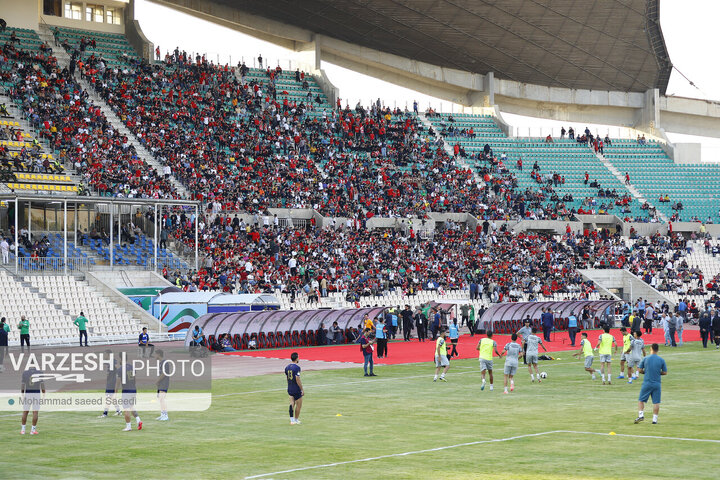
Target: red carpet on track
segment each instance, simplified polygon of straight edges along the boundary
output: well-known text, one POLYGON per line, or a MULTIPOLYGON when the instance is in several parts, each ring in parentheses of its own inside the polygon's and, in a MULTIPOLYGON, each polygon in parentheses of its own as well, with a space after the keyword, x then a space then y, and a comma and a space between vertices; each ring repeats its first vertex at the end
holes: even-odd
MULTIPOLYGON (((225 355, 288 359, 293 351, 298 351, 301 360, 345 362, 363 364, 363 358, 358 344, 344 344, 346 345, 295 347, 277 349, 255 350, 225 353, 225 355)), ((388 345, 388 357, 379 359, 375 356, 375 363, 388 365, 423 362, 432 362, 434 357, 434 343, 431 339, 421 343, 416 339, 412 339, 409 343, 401 340, 391 340, 388 345)), ((579 350, 580 334, 577 335, 576 346, 572 348, 567 332, 558 332, 551 334, 551 342, 544 342, 548 351, 553 352, 573 350, 579 350)), ((459 359, 477 358, 478 353, 476 349, 477 343, 486 335, 462 335, 459 340, 458 347, 459 359)), ((652 334, 642 334, 647 345, 654 343, 664 344, 664 334, 662 329, 655 329, 652 334)), ((699 330, 684 330, 683 335, 683 341, 700 341, 699 330)), ((511 340, 509 335, 501 335, 497 334, 493 337, 498 345, 498 351, 502 351, 503 346, 511 340)), ((601 330, 590 330, 587 335, 594 347, 601 330)), ((620 348, 622 347, 622 336, 617 328, 611 330, 620 348)))

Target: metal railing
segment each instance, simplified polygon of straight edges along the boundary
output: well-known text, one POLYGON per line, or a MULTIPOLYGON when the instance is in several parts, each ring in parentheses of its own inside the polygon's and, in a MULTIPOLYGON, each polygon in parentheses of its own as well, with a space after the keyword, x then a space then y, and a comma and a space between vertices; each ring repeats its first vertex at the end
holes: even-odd
MULTIPOLYGON (((23 274, 27 274, 50 275, 54 274, 61 275, 67 272, 82 272, 92 270, 93 265, 87 258, 79 257, 70 257, 66 259, 59 257, 40 257, 36 258, 28 257, 22 257, 18 259, 18 271, 23 274)), ((10 270, 14 270, 14 258, 10 262, 7 266, 10 270)))

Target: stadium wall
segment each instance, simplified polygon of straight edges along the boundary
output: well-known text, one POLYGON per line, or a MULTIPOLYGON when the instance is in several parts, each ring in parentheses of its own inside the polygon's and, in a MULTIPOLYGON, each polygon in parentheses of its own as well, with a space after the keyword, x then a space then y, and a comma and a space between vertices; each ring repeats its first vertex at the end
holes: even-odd
POLYGON ((9 31, 12 27, 37 30, 38 25, 38 16, 40 1, 36 2, 29 0, 0 0, 0 17, 4 19, 7 23, 9 31))

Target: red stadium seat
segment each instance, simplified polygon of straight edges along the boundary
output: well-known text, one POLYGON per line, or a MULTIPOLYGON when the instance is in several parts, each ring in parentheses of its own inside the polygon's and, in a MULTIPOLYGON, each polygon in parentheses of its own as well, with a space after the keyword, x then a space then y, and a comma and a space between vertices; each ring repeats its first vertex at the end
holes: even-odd
POLYGON ((265 332, 259 332, 258 337, 257 344, 257 348, 261 349, 268 348, 267 338, 265 332))
POLYGON ((307 331, 307 345, 312 346, 317 345, 316 338, 316 332, 311 330, 307 331))

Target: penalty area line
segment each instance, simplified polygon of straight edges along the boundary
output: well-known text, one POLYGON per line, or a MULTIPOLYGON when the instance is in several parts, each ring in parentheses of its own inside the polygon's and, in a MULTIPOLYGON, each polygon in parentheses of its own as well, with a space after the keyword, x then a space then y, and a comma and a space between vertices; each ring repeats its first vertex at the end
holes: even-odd
MULTIPOLYGON (((482 440, 438 447, 365 458, 296 468, 286 470, 246 476, 244 480, 248 480, 284 474, 351 464, 419 454, 434 452, 463 447, 494 443, 499 443, 528 438, 556 434, 594 435, 599 436, 611 436, 609 433, 563 430, 549 431, 515 436, 497 439, 482 440)), ((671 437, 650 435, 616 434, 612 436, 622 437, 656 439, 683 441, 715 443, 720 443, 720 440, 677 437, 671 437)))

